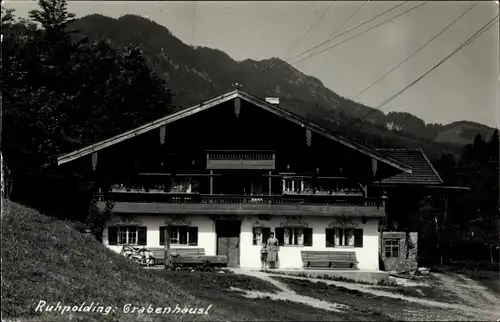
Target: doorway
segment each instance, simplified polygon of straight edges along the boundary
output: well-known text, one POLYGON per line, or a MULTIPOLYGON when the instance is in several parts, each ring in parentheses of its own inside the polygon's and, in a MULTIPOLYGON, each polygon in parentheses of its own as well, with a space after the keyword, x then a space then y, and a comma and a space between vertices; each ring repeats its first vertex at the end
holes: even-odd
POLYGON ((227 256, 227 263, 228 267, 239 267, 240 263, 240 240, 241 220, 216 220, 217 251, 217 255, 223 255, 227 256))

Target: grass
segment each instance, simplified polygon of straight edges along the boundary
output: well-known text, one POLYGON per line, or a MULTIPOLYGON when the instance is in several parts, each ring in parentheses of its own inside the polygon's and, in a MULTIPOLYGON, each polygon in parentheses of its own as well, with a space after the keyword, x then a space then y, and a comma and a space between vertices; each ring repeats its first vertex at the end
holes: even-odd
MULTIPOLYGON (((327 274, 324 274, 324 276, 304 273, 303 272, 297 273, 293 273, 293 274, 285 272, 279 271, 273 271, 272 274, 279 275, 290 276, 294 276, 308 278, 312 278, 319 279, 336 281, 350 283, 369 285, 374 285, 374 283, 372 283, 365 281, 357 281, 351 278, 346 277, 342 276, 331 276, 327 274)), ((388 282, 379 281, 381 282, 377 284, 386 285, 388 285, 383 283, 390 283, 388 282)))
MULTIPOLYGON (((111 306, 114 310, 107 315, 99 313, 75 313, 75 319, 81 318, 88 321, 137 321, 137 314, 124 314, 120 312, 125 303, 140 306, 154 305, 162 307, 179 305, 188 305, 192 307, 207 307, 212 303, 198 299, 184 289, 174 284, 167 279, 143 269, 105 248, 93 238, 79 233, 73 229, 71 224, 42 215, 34 210, 11 202, 10 211, 2 216, 2 232, 1 236, 2 248, 2 287, 1 312, 3 318, 35 318, 39 320, 67 320, 69 316, 58 313, 46 313, 34 312, 41 299, 49 304, 78 305, 84 302, 95 302, 105 306, 111 306)), ((197 315, 196 320, 220 320, 224 317, 215 310, 209 314, 197 315)), ((192 320, 193 316, 177 314, 169 317, 174 320, 192 320)))
POLYGON ((301 303, 263 299, 248 299, 228 288, 232 286, 245 289, 273 292, 277 289, 271 284, 252 277, 204 272, 169 272, 161 270, 146 270, 107 249, 92 237, 84 235, 75 230, 73 224, 42 215, 36 211, 18 204, 10 202, 10 211, 2 215, 1 223, 2 261, 2 289, 1 308, 2 320, 14 319, 24 321, 69 321, 69 314, 34 312, 40 300, 46 301, 49 305, 79 305, 92 302, 113 308, 109 314, 79 312, 73 313, 71 319, 75 321, 155 321, 174 320, 200 321, 287 320, 299 321, 310 320, 339 320, 337 316, 328 311, 316 309, 301 303), (177 305, 193 308, 207 308, 212 305, 209 314, 194 315, 182 314, 159 315, 155 314, 123 313, 122 309, 127 303, 134 306, 173 307, 177 305))
POLYGON ((460 318, 460 316, 451 316, 451 311, 449 310, 434 308, 430 309, 426 306, 397 299, 377 296, 354 290, 327 284, 323 282, 313 282, 299 279, 284 277, 272 277, 284 283, 298 294, 324 300, 330 302, 344 304, 350 306, 349 316, 362 320, 443 320, 447 320, 451 318, 460 318))
POLYGON ((498 269, 494 270, 489 270, 473 268, 468 267, 446 266, 438 266, 432 268, 432 271, 437 272, 444 273, 451 272, 463 275, 475 281, 484 286, 498 296, 500 296, 500 273, 498 269))

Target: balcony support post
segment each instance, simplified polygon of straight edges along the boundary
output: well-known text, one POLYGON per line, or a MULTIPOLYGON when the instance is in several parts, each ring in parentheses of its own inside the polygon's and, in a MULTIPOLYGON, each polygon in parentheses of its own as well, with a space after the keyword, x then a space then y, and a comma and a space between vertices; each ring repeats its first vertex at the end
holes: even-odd
POLYGON ((170 230, 168 222, 167 221, 166 226, 164 232, 164 246, 165 244, 164 250, 164 254, 165 258, 164 263, 166 269, 170 268, 171 264, 170 257, 170 230))
POLYGON ((213 170, 210 170, 210 193, 212 196, 213 192, 213 170))
POLYGON ((271 174, 272 176, 272 171, 269 171, 268 183, 269 189, 269 195, 272 195, 272 179, 271 174))

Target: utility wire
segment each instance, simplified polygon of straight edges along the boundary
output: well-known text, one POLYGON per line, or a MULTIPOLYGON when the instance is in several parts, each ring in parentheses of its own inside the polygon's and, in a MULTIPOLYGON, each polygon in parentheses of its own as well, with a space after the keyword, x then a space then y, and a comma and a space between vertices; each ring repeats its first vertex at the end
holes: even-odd
POLYGON ((324 45, 325 44, 330 42, 356 29, 384 15, 389 12, 394 10, 410 1, 405 1, 401 3, 365 21, 341 33, 333 38, 327 40, 305 51, 294 56, 287 61, 290 61, 296 58, 312 51, 324 45))
POLYGON ((378 27, 383 24, 393 20, 420 7, 428 3, 430 1, 426 1, 422 3, 403 12, 380 23, 353 36, 333 45, 322 50, 316 53, 311 54, 308 56, 298 61, 291 64, 291 65, 295 65, 322 53, 326 51, 334 48, 361 35, 366 33, 378 27))
MULTIPOLYGON (((405 1, 387 10, 382 13, 375 16, 362 23, 361 23, 350 29, 338 35, 331 39, 329 39, 303 52, 297 55, 296 55, 289 59, 272 66, 271 67, 270 69, 278 67, 285 64, 289 64, 290 61, 306 53, 310 52, 323 45, 338 38, 343 35, 349 33, 349 32, 358 28, 365 24, 366 24, 387 13, 401 6, 410 1, 405 1)), ((265 74, 269 73, 267 67, 264 71, 265 74)))
POLYGON ((498 14, 480 29, 477 31, 468 39, 463 43, 456 49, 437 64, 435 65, 429 70, 423 74, 414 81, 392 96, 381 104, 375 109, 347 126, 345 127, 347 128, 363 120, 363 119, 377 111, 378 111, 405 91, 417 83, 437 68, 454 55, 488 30, 499 20, 496 19, 500 16, 498 14))
POLYGON ((367 91, 377 84, 386 77, 406 62, 432 42, 432 41, 438 37, 451 27, 454 24, 469 12, 481 1, 478 1, 475 3, 465 11, 438 33, 423 45, 402 61, 378 79, 373 83, 349 99, 353 100, 367 91))
POLYGON ((287 55, 302 41, 317 24, 324 16, 332 6, 333 4, 332 2, 322 13, 311 26, 293 45, 286 53, 285 55, 287 55))
POLYGON ((343 28, 357 13, 364 5, 370 1, 371 0, 365 0, 361 5, 357 7, 355 11, 341 24, 339 28, 338 28, 328 36, 328 40, 332 39, 332 37, 340 32, 343 28))

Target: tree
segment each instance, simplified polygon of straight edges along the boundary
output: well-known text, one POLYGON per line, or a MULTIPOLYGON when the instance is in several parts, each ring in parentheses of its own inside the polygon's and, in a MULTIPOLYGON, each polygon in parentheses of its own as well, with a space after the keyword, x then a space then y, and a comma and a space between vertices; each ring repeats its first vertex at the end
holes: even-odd
POLYGON ((67 202, 67 206, 84 209, 82 217, 86 216, 92 185, 89 178, 82 178, 77 174, 61 179, 55 166, 58 155, 110 137, 170 113, 171 107, 171 95, 160 78, 149 69, 138 46, 127 46, 122 49, 113 48, 107 41, 97 41, 92 43, 76 42, 68 25, 75 15, 67 12, 65 2, 58 0, 41 0, 39 9, 30 12, 31 20, 16 20, 12 13, 2 15, 2 25, 4 32, 2 75, 3 97, 3 125, 2 150, 13 175, 14 187, 12 198, 44 211, 54 212, 53 206, 67 202), (39 23, 44 29, 38 28, 35 22, 39 23))

